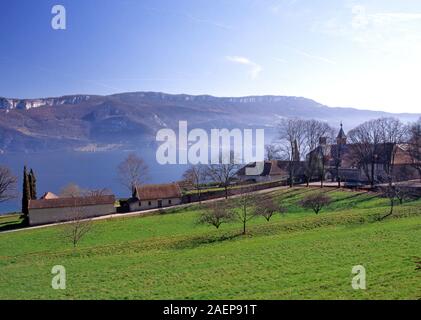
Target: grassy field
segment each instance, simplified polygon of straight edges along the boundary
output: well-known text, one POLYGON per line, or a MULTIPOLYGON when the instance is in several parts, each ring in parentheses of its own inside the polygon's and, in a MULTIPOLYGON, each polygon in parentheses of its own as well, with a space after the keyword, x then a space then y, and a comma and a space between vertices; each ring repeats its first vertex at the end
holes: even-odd
POLYGON ((123 218, 95 222, 92 230, 75 250, 62 236, 62 226, 0 234, 0 299, 293 299, 421 299, 421 271, 416 268, 421 256, 421 200, 413 201, 397 207, 394 216, 379 222, 378 217, 388 212, 387 201, 369 193, 361 193, 325 189, 335 199, 334 203, 317 215, 296 205, 297 201, 314 190, 294 189, 274 193, 289 210, 287 214, 274 217, 269 223, 261 217, 251 220, 247 236, 240 236, 241 226, 236 223, 223 225, 219 230, 196 223, 200 208, 192 208, 154 216, 123 218), (54 265, 64 265, 67 273, 67 290, 53 290, 51 286, 51 270, 54 265), (353 290, 351 286, 351 268, 356 265, 363 265, 367 272, 367 290, 353 290))

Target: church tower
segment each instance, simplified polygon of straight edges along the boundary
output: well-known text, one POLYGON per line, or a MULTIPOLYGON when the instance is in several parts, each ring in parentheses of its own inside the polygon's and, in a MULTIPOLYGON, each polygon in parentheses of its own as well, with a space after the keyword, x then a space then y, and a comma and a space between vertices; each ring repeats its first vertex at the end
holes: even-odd
POLYGON ((337 144, 340 145, 346 145, 347 141, 347 137, 343 129, 343 125, 341 121, 340 127, 341 127, 336 140, 337 140, 337 144))

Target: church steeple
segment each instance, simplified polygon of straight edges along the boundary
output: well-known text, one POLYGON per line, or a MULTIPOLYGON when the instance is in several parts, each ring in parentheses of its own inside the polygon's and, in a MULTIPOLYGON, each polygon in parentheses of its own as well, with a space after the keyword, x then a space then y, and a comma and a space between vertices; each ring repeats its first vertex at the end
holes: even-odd
POLYGON ((341 122, 340 126, 340 130, 337 137, 337 144, 340 145, 345 145, 347 142, 347 137, 343 129, 343 123, 341 122))

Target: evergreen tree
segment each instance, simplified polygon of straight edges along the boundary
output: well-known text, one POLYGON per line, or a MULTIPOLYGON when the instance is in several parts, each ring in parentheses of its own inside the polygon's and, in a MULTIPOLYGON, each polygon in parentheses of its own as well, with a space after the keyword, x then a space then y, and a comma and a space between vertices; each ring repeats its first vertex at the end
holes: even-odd
POLYGON ((36 200, 37 198, 36 180, 36 178, 33 170, 31 168, 29 176, 30 184, 30 199, 32 199, 36 200))
POLYGON ((24 166, 23 179, 22 201, 22 213, 26 216, 28 215, 29 211, 28 209, 30 196, 31 193, 30 190, 29 175, 28 175, 26 166, 24 166))

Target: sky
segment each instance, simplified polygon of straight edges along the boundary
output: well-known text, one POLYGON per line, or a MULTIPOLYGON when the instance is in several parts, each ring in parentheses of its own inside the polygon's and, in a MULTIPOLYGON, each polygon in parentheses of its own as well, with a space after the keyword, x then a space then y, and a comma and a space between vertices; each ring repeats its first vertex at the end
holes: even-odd
POLYGON ((218 96, 275 95, 303 96, 333 107, 351 107, 392 112, 421 112, 420 78, 421 74, 421 1, 413 0, 150 0, 1 0, 0 8, 0 96, 12 98, 31 98, 57 96, 72 94, 107 94, 132 91, 160 91, 170 93, 209 94, 218 96), (59 4, 66 8, 66 30, 52 29, 52 7, 59 4))

